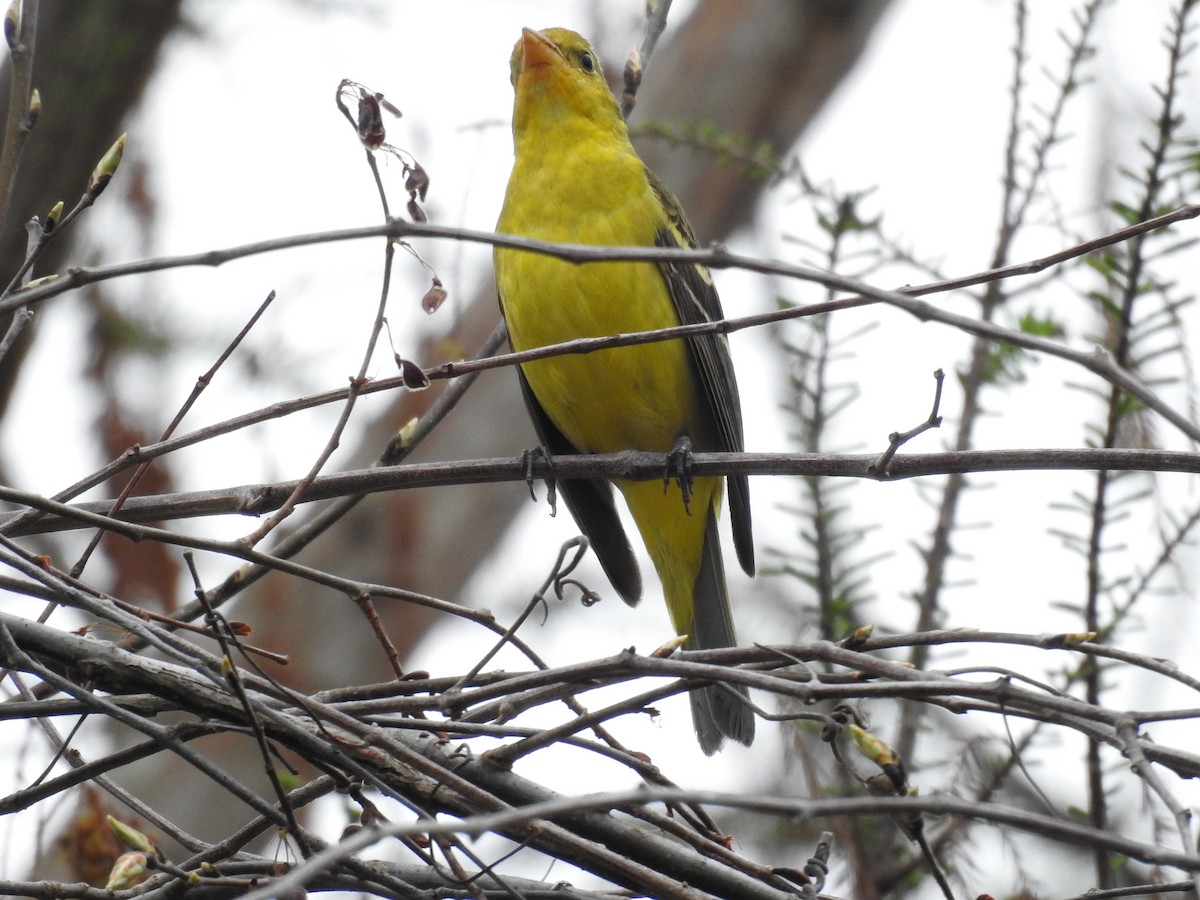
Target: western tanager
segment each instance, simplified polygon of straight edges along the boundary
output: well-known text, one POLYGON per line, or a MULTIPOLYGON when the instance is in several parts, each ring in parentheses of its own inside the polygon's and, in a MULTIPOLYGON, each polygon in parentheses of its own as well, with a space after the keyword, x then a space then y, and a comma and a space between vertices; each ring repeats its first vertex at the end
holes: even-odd
MULTIPOLYGON (((515 158, 497 231, 555 242, 610 246, 693 247, 697 244, 676 199, 637 156, 615 99, 587 40, 572 31, 555 27, 541 32, 525 28, 511 58, 515 158)), ((520 383, 541 441, 549 455, 639 449, 667 453, 683 446, 681 438, 700 451, 742 451, 742 419, 733 368, 725 336, 715 334, 534 361, 520 366, 520 383)), ((536 253, 497 248, 493 256, 500 301, 513 349, 522 350, 576 339, 650 330, 717 319, 723 315, 709 272, 703 266, 683 263, 600 262, 575 264, 536 253)), ((720 648, 735 643, 717 526, 724 478, 694 478, 687 501, 675 483, 666 491, 661 481, 616 481, 660 577, 673 626, 692 649, 720 648)), ((607 480, 567 480, 560 484, 562 495, 617 591, 631 606, 641 598, 641 578, 607 480)), ((703 751, 712 755, 728 737, 748 745, 754 738, 754 717, 744 701, 712 685, 691 694, 694 725, 703 751)), ((728 478, 734 543, 741 566, 752 575, 754 566, 747 478, 728 478)))

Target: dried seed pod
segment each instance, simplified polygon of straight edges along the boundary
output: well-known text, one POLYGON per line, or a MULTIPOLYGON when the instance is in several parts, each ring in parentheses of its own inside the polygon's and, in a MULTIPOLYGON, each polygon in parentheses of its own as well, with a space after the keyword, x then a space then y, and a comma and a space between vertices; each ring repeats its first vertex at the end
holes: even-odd
POLYGON ((422 298, 421 303, 422 309, 428 314, 432 314, 436 312, 447 298, 448 294, 441 281, 435 276, 432 281, 432 285, 422 298))

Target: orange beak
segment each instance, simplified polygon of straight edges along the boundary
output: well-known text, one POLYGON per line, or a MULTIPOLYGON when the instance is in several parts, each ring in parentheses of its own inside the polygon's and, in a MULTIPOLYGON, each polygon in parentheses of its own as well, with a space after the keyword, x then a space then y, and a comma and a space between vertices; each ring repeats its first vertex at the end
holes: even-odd
POLYGON ((522 71, 526 72, 538 67, 560 65, 564 58, 558 47, 543 34, 530 28, 522 28, 522 71))

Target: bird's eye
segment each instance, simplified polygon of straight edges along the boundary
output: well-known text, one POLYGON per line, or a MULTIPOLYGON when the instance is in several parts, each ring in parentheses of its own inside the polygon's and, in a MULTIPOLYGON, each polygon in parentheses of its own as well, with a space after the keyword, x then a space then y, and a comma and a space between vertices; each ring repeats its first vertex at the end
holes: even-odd
POLYGON ((594 72, 596 68, 596 63, 591 53, 587 51, 582 51, 579 58, 581 67, 584 72, 590 74, 594 72))

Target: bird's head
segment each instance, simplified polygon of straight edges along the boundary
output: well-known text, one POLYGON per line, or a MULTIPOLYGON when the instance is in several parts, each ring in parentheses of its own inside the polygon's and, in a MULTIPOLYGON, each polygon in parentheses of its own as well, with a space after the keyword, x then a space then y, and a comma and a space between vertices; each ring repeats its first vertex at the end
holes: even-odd
POLYGON ((625 128, 619 109, 605 78, 598 59, 590 44, 579 34, 564 28, 550 28, 539 31, 524 27, 510 59, 511 80, 515 89, 514 130, 518 136, 534 121, 539 129, 566 126, 572 118, 589 120, 593 126, 625 128))

